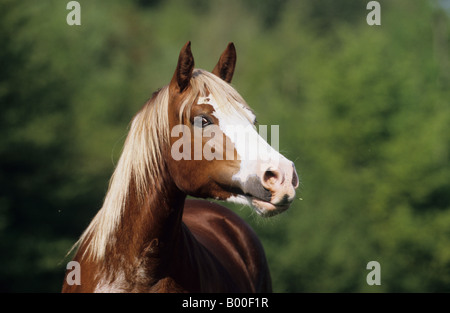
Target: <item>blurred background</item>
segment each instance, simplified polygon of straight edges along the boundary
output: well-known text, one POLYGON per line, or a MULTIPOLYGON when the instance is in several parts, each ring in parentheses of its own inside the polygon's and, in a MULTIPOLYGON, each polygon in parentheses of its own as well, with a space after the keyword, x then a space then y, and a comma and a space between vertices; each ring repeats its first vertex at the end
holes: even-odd
POLYGON ((368 1, 340 0, 295 1, 285 0, 212 1, 192 0, 81 1, 81 26, 69 26, 66 22, 68 1, 0 0, 0 292, 59 292, 63 281, 67 252, 101 206, 112 173, 121 151, 130 120, 156 89, 169 83, 175 68, 179 50, 190 39, 197 66, 211 71, 228 42, 234 41, 239 55, 233 84, 254 110, 261 125, 280 125, 280 151, 295 162, 301 181, 297 199, 287 212, 272 219, 260 219, 247 208, 226 204, 250 223, 263 241, 269 263, 275 292, 425 292, 450 291, 450 42, 449 1, 417 0, 381 1, 381 26, 369 26, 366 21, 368 1), (378 261, 381 266, 381 286, 369 286, 366 282, 368 261, 378 261))

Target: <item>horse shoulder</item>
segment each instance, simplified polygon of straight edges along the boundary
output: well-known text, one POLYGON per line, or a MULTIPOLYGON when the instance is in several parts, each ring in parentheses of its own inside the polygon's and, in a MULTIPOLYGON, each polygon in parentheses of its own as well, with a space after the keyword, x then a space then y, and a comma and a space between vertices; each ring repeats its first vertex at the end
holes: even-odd
POLYGON ((257 292, 271 292, 271 280, 264 249, 258 237, 252 228, 240 217, 229 209, 216 203, 203 200, 186 200, 184 208, 183 221, 198 241, 216 257, 229 272, 237 277, 246 278, 251 281, 250 291, 257 292))

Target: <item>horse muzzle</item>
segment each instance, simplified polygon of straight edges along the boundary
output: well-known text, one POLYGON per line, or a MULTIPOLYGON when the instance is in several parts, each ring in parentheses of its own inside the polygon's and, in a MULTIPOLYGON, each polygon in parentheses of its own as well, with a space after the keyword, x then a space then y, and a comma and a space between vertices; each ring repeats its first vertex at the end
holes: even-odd
POLYGON ((299 185, 299 179, 293 162, 289 161, 286 159, 277 166, 271 164, 262 164, 259 168, 265 169, 258 173, 250 176, 242 186, 242 189, 246 197, 250 198, 252 206, 259 215, 266 217, 274 216, 288 209, 295 198, 296 190, 299 185))

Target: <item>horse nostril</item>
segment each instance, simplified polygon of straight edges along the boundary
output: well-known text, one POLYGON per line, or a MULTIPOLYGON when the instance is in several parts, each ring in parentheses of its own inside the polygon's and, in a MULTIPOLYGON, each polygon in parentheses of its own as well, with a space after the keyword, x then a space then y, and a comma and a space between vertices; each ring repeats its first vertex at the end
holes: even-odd
POLYGON ((292 185, 295 189, 296 188, 299 186, 299 179, 296 171, 295 166, 296 165, 292 164, 293 168, 292 185))
POLYGON ((275 169, 270 169, 266 170, 263 176, 263 186, 267 188, 276 184, 280 181, 281 177, 281 175, 279 171, 275 169))

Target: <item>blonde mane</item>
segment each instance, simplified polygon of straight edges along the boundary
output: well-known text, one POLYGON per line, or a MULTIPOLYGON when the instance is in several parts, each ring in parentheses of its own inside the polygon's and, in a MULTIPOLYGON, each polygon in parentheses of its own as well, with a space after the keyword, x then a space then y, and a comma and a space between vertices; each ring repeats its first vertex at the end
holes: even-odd
MULTIPOLYGON (((130 190, 131 183, 134 182, 136 196, 139 201, 143 201, 151 191, 149 186, 154 186, 156 178, 161 176, 164 160, 162 152, 169 144, 169 138, 170 134, 168 116, 169 92, 169 86, 165 86, 150 100, 143 107, 136 115, 131 122, 129 133, 125 142, 120 159, 111 178, 109 186, 103 205, 90 224, 69 252, 78 247, 86 241, 88 242, 83 255, 98 261, 104 258, 108 243, 115 239, 114 234, 123 216, 130 190)), ((233 87, 212 73, 199 69, 194 69, 190 84, 190 94, 181 105, 180 114, 180 120, 183 121, 183 113, 189 118, 190 107, 194 104, 196 98, 211 95, 216 99, 219 105, 224 107, 229 114, 243 114, 253 124, 251 111, 244 100, 233 87)))

